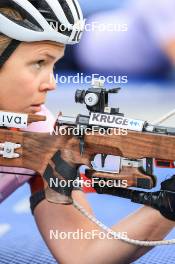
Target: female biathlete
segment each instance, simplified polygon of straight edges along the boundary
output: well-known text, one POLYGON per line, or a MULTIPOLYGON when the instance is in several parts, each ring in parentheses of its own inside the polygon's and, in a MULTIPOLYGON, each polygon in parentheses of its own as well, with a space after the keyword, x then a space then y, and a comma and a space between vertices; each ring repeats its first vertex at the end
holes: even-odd
MULTIPOLYGON (((0 0, 0 100, 0 110, 8 110, 12 112, 38 113, 39 112, 47 116, 47 122, 42 122, 28 126, 28 131, 49 131, 54 122, 53 118, 49 111, 44 106, 46 99, 47 93, 55 89, 55 82, 50 77, 53 72, 54 64, 61 59, 64 54, 66 45, 78 43, 82 34, 83 17, 80 7, 76 0, 0 0), (57 29, 53 29, 51 22, 58 26, 57 29)), ((71 231, 75 232, 79 229, 85 232, 90 232, 96 230, 103 231, 92 223, 73 207, 71 204, 67 205, 50 203, 45 198, 43 181, 41 177, 37 176, 30 179, 25 176, 17 177, 11 175, 7 177, 0 178, 0 182, 1 202, 24 182, 29 181, 31 188, 32 195, 30 200, 33 214, 39 230, 43 238, 56 260, 60 263, 68 264, 73 263, 90 264, 94 262, 98 264, 130 263, 146 253, 151 248, 131 245, 115 239, 101 239, 97 236, 91 239, 82 239, 78 240, 68 239, 50 239, 50 230, 55 230, 67 232, 71 231)), ((141 240, 162 240, 174 226, 174 222, 163 216, 159 211, 147 206, 144 206, 133 214, 124 219, 112 227, 113 230, 121 232, 127 232, 128 237, 141 240)), ((72 197, 80 203, 88 212, 92 213, 89 205, 83 192, 80 190, 72 189, 72 197)), ((59 168, 59 162, 55 165, 59 168)))

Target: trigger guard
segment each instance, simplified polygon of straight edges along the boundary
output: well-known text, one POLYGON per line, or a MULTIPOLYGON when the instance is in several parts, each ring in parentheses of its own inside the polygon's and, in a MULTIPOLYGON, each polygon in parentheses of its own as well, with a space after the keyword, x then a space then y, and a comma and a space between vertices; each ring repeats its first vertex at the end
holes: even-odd
POLYGON ((119 174, 121 169, 121 157, 119 156, 107 155, 107 158, 106 158, 107 162, 105 162, 105 166, 103 167, 100 165, 99 164, 100 160, 98 160, 102 157, 98 156, 102 154, 97 154, 94 158, 94 159, 95 160, 91 161, 91 165, 93 170, 99 172, 112 173, 119 174), (113 170, 112 167, 115 163, 115 167, 113 170), (95 161, 96 158, 96 163, 95 161), (107 159, 108 158, 108 161, 107 159))

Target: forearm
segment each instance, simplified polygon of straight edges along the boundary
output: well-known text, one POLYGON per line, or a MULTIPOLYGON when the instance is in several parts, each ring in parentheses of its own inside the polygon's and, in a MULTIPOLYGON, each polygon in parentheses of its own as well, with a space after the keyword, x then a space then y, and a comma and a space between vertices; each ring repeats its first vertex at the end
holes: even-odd
MULTIPOLYGON (((114 230, 119 231, 123 231, 127 232, 127 236, 134 239, 151 241, 162 240, 171 230, 174 226, 175 222, 168 220, 161 215, 157 210, 153 209, 150 207, 144 206, 133 214, 124 219, 120 222, 111 228, 114 230)), ((118 263, 125 263, 130 263, 137 259, 146 253, 153 248, 147 247, 137 247, 125 244, 126 252, 126 261, 124 255, 122 260, 126 262, 119 261, 118 263), (127 261, 127 255, 128 257, 128 262, 127 261)))
MULTIPOLYGON (((139 240, 162 240, 167 234, 174 226, 174 222, 167 220, 159 214, 159 212, 151 208, 147 207, 143 207, 117 224, 112 227, 113 230, 120 232, 126 232, 128 237, 139 240)), ((151 248, 136 246, 132 245, 116 240, 109 240, 107 241, 99 240, 92 243, 88 251, 91 252, 91 261, 96 258, 98 259, 98 264, 108 263, 111 264, 129 264, 143 255, 148 252, 151 248), (99 252, 96 250, 99 249, 99 252)))
MULTIPOLYGON (((88 240, 58 239, 50 239, 50 230, 67 233, 70 232, 75 232, 82 229, 86 232, 93 230, 94 228, 97 229, 96 226, 87 219, 76 209, 71 205, 65 205, 49 203, 46 199, 39 203, 35 209, 34 214, 36 222, 41 233, 47 245, 57 261, 64 264, 71 263, 73 264, 74 262, 78 264, 78 260, 80 260, 85 253, 87 247, 88 249, 89 242, 88 240)), ((84 194, 80 191, 73 191, 73 198, 77 200, 89 213, 93 213, 86 199, 84 194)))
MULTIPOLYGON (((107 239, 104 240, 97 238, 89 240, 84 239, 78 240, 67 239, 62 240, 58 239, 49 239, 50 230, 55 230, 67 232, 69 231, 74 232, 81 229, 85 232, 96 230, 102 231, 94 224, 87 219, 72 206, 50 204, 46 200, 38 205, 35 211, 35 215, 38 226, 47 244, 55 258, 61 263, 78 263, 82 263, 87 264, 96 261, 97 264, 109 263, 129 263, 147 252, 151 248, 146 248, 130 245, 120 241, 112 239, 113 240, 107 239)), ((144 207, 112 227, 115 230, 121 232, 127 232, 128 237, 143 240, 161 240, 174 226, 174 222, 167 220, 163 217, 154 209, 148 207, 144 207)), ((80 203, 90 212, 92 212, 87 202, 81 193, 82 192, 76 192, 77 194, 73 196, 80 203)))

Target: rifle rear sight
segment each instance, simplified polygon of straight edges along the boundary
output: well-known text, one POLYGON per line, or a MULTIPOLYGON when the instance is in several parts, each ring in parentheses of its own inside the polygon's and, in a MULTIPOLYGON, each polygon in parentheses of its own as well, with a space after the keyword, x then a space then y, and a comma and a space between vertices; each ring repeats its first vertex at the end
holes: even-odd
POLYGON ((124 114, 119 112, 119 108, 113 108, 109 107, 108 103, 109 99, 109 94, 114 94, 119 92, 121 88, 115 88, 107 90, 106 89, 104 86, 104 83, 98 80, 93 80, 92 87, 87 90, 76 90, 75 95, 75 102, 78 103, 85 104, 87 109, 91 112, 105 113, 115 115, 119 115, 124 116, 124 114))

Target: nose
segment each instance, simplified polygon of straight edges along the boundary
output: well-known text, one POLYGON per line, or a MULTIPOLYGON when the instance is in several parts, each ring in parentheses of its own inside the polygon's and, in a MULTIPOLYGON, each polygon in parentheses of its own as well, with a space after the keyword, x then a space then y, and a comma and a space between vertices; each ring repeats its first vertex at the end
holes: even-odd
POLYGON ((40 91, 51 91, 56 89, 56 81, 54 77, 54 74, 52 73, 51 72, 48 79, 47 77, 47 81, 46 79, 40 86, 40 91))

